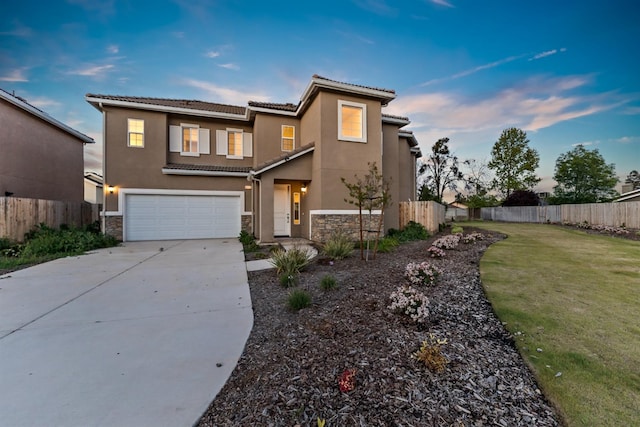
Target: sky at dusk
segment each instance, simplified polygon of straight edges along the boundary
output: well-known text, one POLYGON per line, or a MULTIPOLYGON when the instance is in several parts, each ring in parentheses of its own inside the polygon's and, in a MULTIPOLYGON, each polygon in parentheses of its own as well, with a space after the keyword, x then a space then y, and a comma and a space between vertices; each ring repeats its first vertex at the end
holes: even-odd
POLYGON ((599 151, 607 163, 614 163, 622 181, 631 170, 640 168, 640 2, 631 1, 397 0, 288 1, 142 0, 77 0, 57 1, 11 0, 0 3, 0 88, 17 95, 66 124, 92 137, 98 143, 84 151, 86 170, 101 171, 102 116, 84 100, 85 93, 191 99, 245 106, 249 100, 297 103, 313 74, 344 82, 394 89, 398 96, 382 112, 407 117, 425 155, 438 138, 449 137, 451 150, 461 159, 488 161, 493 145, 504 128, 517 127, 527 131, 531 146, 540 153, 540 166, 535 173, 543 179, 536 190, 552 191, 555 160, 578 143, 599 151))

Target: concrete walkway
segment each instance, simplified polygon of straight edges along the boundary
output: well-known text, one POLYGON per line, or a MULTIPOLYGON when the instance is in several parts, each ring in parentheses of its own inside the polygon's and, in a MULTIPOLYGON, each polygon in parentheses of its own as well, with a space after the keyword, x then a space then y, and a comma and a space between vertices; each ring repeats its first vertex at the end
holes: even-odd
MULTIPOLYGON (((283 247, 285 251, 295 248, 307 251, 311 258, 317 256, 318 252, 315 247, 313 247, 310 241, 300 238, 280 238, 276 241, 283 247)), ((246 264, 247 271, 257 271, 275 268, 270 259, 247 261, 246 264)))
POLYGON ((0 277, 0 424, 10 426, 193 426, 227 380, 241 355, 253 323, 251 301, 241 246, 237 239, 213 239, 184 241, 127 243, 120 247, 101 250, 88 255, 61 259, 9 274, 0 277))

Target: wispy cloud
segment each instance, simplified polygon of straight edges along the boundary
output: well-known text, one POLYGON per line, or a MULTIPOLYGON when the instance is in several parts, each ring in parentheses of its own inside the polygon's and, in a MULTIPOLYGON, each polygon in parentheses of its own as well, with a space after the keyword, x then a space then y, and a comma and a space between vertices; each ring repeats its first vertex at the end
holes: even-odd
POLYGON ((181 31, 173 31, 175 32, 171 32, 171 35, 176 38, 181 39, 183 39, 185 36, 185 32, 181 31))
POLYGON ((528 61, 532 61, 554 55, 561 52, 566 52, 567 50, 566 48, 563 48, 559 49, 554 49, 547 51, 541 52, 528 59, 528 61))
POLYGON ((10 36, 24 38, 30 37, 33 33, 32 29, 21 24, 17 23, 12 30, 6 31, 0 31, 0 36, 10 36))
POLYGON ((363 43, 372 45, 376 43, 372 40, 358 34, 345 31, 337 30, 336 29, 336 33, 341 36, 348 39, 355 39, 363 43))
POLYGON ((470 140, 479 138, 483 135, 498 135, 501 129, 512 126, 519 127, 527 131, 535 131, 552 126, 558 123, 603 112, 623 105, 628 101, 616 93, 607 93, 591 95, 576 95, 574 89, 580 89, 591 82, 592 76, 568 76, 559 78, 537 77, 480 99, 469 99, 457 93, 441 92, 420 94, 398 97, 386 110, 391 114, 409 115, 414 122, 411 127, 418 133, 419 140, 426 142, 446 136, 453 138, 456 134, 470 140))
POLYGON ((385 0, 354 0, 353 2, 359 7, 364 10, 369 11, 382 16, 397 16, 398 10, 388 5, 385 0))
POLYGON ((93 65, 91 64, 81 68, 69 71, 68 74, 99 78, 105 77, 107 73, 114 70, 115 66, 113 64, 97 65, 93 65))
POLYGON ((452 75, 440 78, 433 79, 428 81, 421 84, 421 86, 428 86, 433 84, 456 79, 474 74, 480 71, 497 67, 504 64, 517 60, 524 57, 526 55, 519 55, 515 56, 512 56, 489 63, 472 68, 452 75))
POLYGON ((584 141, 586 142, 582 142, 571 144, 572 147, 583 146, 589 146, 600 143, 598 142, 600 141, 584 141))
POLYGON ((108 53, 113 54, 118 54, 119 52, 119 47, 116 45, 108 45, 106 49, 108 53))
POLYGON ((623 136, 612 141, 614 142, 624 144, 640 144, 640 136, 623 136))
POLYGON ((206 57, 209 58, 216 58, 220 56, 220 52, 216 51, 207 51, 205 54, 206 57))
POLYGON ((27 82, 29 81, 25 75, 26 69, 27 68, 20 68, 18 69, 10 70, 7 75, 0 76, 0 81, 13 82, 27 82))
POLYGON ((42 97, 37 97, 35 98, 29 98, 28 100, 29 104, 30 104, 40 109, 45 109, 49 107, 58 107, 62 105, 60 102, 50 98, 42 97))
POLYGON ((449 2, 445 0, 429 0, 433 3, 437 5, 443 6, 451 8, 452 8, 456 7, 454 6, 449 2))
POLYGON ((247 92, 236 90, 226 87, 222 87, 208 82, 192 79, 186 79, 181 81, 182 84, 199 89, 205 92, 209 95, 209 100, 213 102, 218 102, 239 105, 246 105, 249 100, 265 102, 270 100, 269 96, 262 93, 247 92))
POLYGON ((224 64, 218 64, 219 67, 231 70, 239 70, 239 66, 233 63, 226 63, 224 64))

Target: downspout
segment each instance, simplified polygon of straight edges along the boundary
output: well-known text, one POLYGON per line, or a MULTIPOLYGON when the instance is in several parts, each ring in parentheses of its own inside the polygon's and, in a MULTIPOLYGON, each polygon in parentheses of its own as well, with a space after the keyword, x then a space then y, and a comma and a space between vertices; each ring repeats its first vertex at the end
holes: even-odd
MULTIPOLYGON (((251 170, 249 178, 247 179, 251 179, 252 183, 252 230, 255 236, 255 224, 254 217, 255 213, 254 206, 254 194, 255 182, 259 183, 259 191, 258 195, 259 199, 259 206, 260 218, 262 215, 262 185, 261 180, 255 177, 255 172, 251 170)), ((261 237, 256 236, 259 242, 261 237)), ((261 227, 260 233, 263 231, 261 227)))
POLYGON ((102 102, 100 102, 99 105, 103 115, 102 119, 103 123, 103 149, 102 151, 103 181, 102 185, 103 189, 102 226, 103 234, 106 234, 106 207, 108 188, 106 177, 106 111, 104 111, 102 102))

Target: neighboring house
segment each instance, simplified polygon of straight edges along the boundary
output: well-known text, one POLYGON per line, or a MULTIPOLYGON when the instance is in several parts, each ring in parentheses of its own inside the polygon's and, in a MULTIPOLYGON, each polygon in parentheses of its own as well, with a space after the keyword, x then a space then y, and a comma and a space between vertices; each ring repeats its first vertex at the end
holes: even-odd
POLYGON ((398 201, 415 200, 416 157, 421 156, 417 141, 412 132, 401 129, 410 123, 407 118, 383 114, 381 109, 396 97, 394 91, 339 82, 314 75, 297 104, 281 104, 250 101, 247 106, 235 106, 199 101, 87 94, 86 100, 103 113, 105 150, 103 169, 105 189, 104 226, 106 232, 124 240, 144 240, 221 237, 237 237, 241 230, 252 232, 261 242, 270 242, 279 236, 301 237, 324 242, 334 231, 341 230, 356 235, 358 212, 355 206, 344 202, 349 193, 340 178, 353 182, 355 174, 362 179, 369 169, 368 164, 374 162, 389 182, 393 204, 385 213, 385 229, 399 227, 398 201))
POLYGON ((25 100, 0 89, 0 197, 9 196, 26 198, 81 202, 84 198, 82 181, 84 168, 83 153, 84 143, 95 143, 91 138, 71 128, 31 105, 25 100))
POLYGON ((445 218, 447 220, 455 220, 453 221, 468 220, 469 218, 468 207, 462 203, 456 202, 451 202, 446 205, 445 218))
POLYGON ((622 193, 619 198, 615 199, 614 202, 625 202, 640 201, 640 189, 633 190, 633 184, 623 184, 622 189, 622 193))
POLYGON ((89 172, 84 174, 84 200, 89 203, 94 204, 103 204, 103 180, 102 176, 94 172, 89 172))

